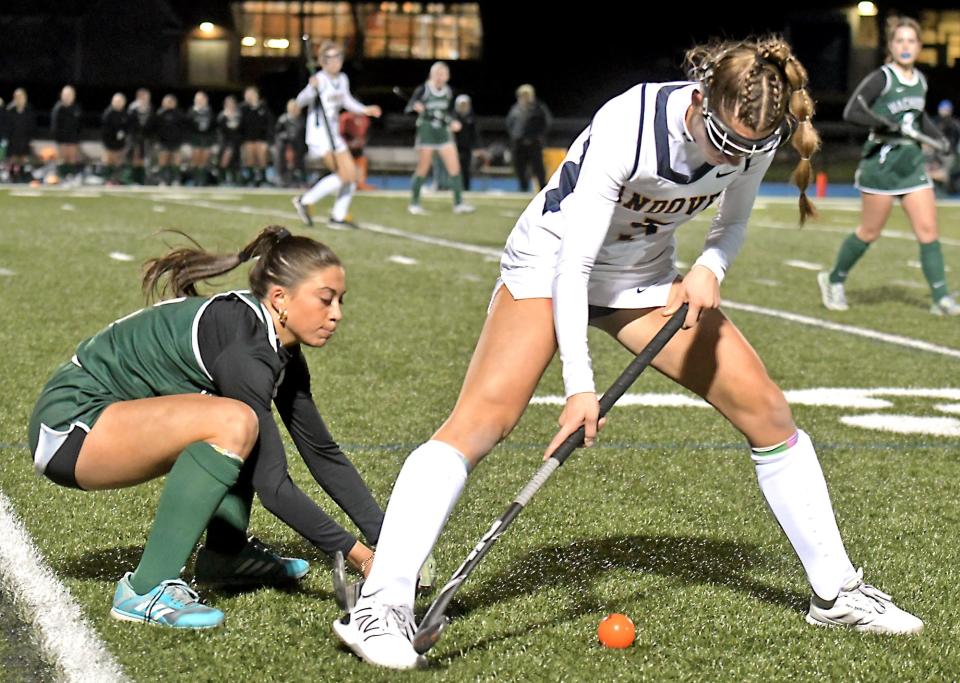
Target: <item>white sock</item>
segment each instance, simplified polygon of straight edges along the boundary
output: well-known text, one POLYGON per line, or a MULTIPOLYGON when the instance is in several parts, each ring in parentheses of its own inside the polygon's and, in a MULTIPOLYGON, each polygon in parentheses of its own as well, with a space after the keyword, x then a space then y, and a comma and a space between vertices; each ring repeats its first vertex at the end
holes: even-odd
POLYGON ((335 173, 331 173, 320 180, 301 197, 301 203, 308 205, 312 205, 322 198, 339 190, 343 184, 341 178, 335 173))
POLYGON ((343 221, 346 217, 348 213, 350 204, 356 187, 356 183, 350 183, 341 187, 339 191, 331 212, 331 216, 334 220, 343 221))
POLYGON ((795 436, 778 446, 753 449, 752 455, 760 487, 770 509, 791 543, 803 566, 814 593, 826 601, 834 600, 843 586, 857 573, 847 555, 836 522, 825 481, 811 440, 805 432, 799 429, 795 436))
POLYGON ((362 596, 376 595, 377 600, 386 604, 413 607, 418 573, 433 547, 464 487, 468 472, 467 464, 463 455, 453 447, 443 442, 432 440, 420 446, 408 456, 395 483, 387 508, 372 569, 363 587, 362 596))

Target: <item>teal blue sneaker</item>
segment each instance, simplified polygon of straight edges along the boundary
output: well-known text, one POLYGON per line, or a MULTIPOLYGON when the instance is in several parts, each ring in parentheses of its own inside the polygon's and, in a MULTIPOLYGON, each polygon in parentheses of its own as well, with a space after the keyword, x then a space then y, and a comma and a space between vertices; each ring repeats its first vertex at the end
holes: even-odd
POLYGON ((186 583, 178 579, 164 581, 144 595, 137 594, 130 583, 132 572, 128 572, 119 582, 115 594, 110 616, 118 620, 140 622, 178 628, 202 629, 220 626, 224 620, 224 614, 219 610, 202 604, 198 594, 189 588, 186 583))
POLYGON ((287 584, 302 578, 309 571, 309 563, 302 559, 282 557, 260 541, 254 537, 250 537, 246 546, 237 554, 229 555, 216 552, 203 547, 198 551, 194 571, 194 581, 199 584, 237 587, 287 584))

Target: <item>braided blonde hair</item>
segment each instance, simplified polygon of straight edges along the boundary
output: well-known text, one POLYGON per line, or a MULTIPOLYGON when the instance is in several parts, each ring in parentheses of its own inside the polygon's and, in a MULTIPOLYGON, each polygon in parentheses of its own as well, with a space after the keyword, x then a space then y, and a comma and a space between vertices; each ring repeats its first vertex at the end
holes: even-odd
POLYGON ((799 208, 801 225, 817 212, 806 193, 812 174, 811 156, 820 148, 820 137, 812 123, 814 104, 807 90, 808 78, 806 70, 783 38, 773 35, 736 42, 720 42, 696 46, 686 53, 685 64, 690 77, 703 83, 714 109, 725 119, 735 119, 759 134, 770 134, 789 117, 797 124, 791 141, 800 158, 791 179, 800 191, 799 208))

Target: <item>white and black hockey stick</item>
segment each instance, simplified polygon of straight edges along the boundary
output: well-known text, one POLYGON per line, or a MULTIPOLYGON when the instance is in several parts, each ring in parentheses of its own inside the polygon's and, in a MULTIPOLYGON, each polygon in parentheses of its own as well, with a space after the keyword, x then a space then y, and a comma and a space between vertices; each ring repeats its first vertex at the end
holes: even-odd
POLYGON ((927 145, 937 152, 944 153, 949 150, 945 148, 945 141, 939 140, 927 135, 920 131, 911 127, 905 127, 900 131, 904 136, 922 144, 927 145))
MULTIPOLYGON (((551 475, 558 468, 583 444, 584 430, 582 426, 568 437, 549 457, 502 515, 494 522, 441 591, 421 621, 413 640, 414 649, 421 654, 426 653, 439 639, 450 619, 444 614, 450 602, 462 584, 512 522, 551 475)), ((688 304, 683 304, 656 335, 640 352, 600 399, 600 417, 604 416, 633 383, 681 327, 687 314, 688 304)))
POLYGON ((889 131, 889 134, 899 134, 905 137, 926 145, 941 153, 945 153, 950 150, 944 148, 946 140, 935 138, 924 133, 913 125, 916 119, 913 115, 905 115, 904 121, 900 124, 884 118, 872 111, 862 95, 858 95, 857 100, 861 105, 864 112, 883 130, 889 131))

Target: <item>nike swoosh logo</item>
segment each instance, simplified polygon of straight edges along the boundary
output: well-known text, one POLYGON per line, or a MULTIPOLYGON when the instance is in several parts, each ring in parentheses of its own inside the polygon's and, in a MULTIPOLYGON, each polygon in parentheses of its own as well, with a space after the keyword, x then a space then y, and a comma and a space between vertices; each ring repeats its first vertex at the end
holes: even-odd
POLYGON ((718 172, 716 177, 719 178, 727 176, 737 172, 737 170, 736 170, 725 173, 720 173, 718 172))

